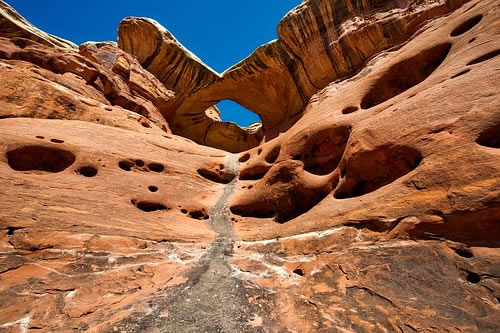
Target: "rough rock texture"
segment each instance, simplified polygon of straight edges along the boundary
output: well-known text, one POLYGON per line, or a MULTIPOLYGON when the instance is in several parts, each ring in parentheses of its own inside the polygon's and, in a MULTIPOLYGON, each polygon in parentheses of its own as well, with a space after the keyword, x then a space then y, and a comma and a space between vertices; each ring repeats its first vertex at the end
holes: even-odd
POLYGON ((145 19, 126 19, 120 27, 120 49, 111 43, 86 43, 75 51, 47 45, 32 37, 20 37, 17 31, 0 39, 0 187, 0 332, 500 332, 500 95, 500 0, 446 1, 395 1, 309 0, 290 12, 279 25, 280 37, 222 75, 212 72, 156 23, 145 19), (215 103, 222 98, 233 98, 262 115, 263 127, 253 128, 260 136, 238 127, 225 133, 215 103), (273 71, 282 75, 284 85, 273 91, 263 73, 273 66, 271 59, 281 59, 283 40, 293 49, 300 64, 273 71), (261 83, 264 97, 282 91, 267 100, 274 111, 268 113, 247 93, 253 79, 261 83), (285 84, 296 87, 299 82, 306 88, 302 108, 285 84), (184 135, 199 142, 236 151, 259 144, 237 155, 197 144, 174 133, 184 135), (263 52, 268 56, 261 67, 247 67, 263 52), (306 73, 317 88, 303 83, 306 73), (156 43, 148 44, 155 33, 156 43))
POLYGON ((188 137, 199 143, 231 151, 240 151, 255 147, 262 137, 262 131, 245 131, 234 126, 213 122, 204 115, 205 109, 221 100, 231 99, 260 115, 264 131, 278 127, 284 122, 299 115, 312 96, 334 80, 350 76, 362 69, 367 60, 384 50, 400 46, 429 18, 449 13, 463 4, 466 0, 405 0, 391 1, 315 0, 306 1, 286 15, 278 27, 278 39, 260 47, 246 59, 233 66, 220 75, 204 64, 181 45, 168 31, 153 20, 144 18, 128 18, 121 23, 119 29, 119 47, 136 56, 142 65, 151 72, 168 88, 178 92, 178 103, 172 104, 173 108, 163 110, 164 114, 171 123, 174 133, 188 137), (229 143, 227 137, 238 138, 239 147, 229 143), (221 140, 221 131, 226 138, 221 140))
POLYGON ((0 0, 0 37, 19 37, 33 40, 39 43, 64 49, 76 49, 78 46, 71 42, 44 32, 35 27, 18 14, 15 10, 2 0, 0 0))

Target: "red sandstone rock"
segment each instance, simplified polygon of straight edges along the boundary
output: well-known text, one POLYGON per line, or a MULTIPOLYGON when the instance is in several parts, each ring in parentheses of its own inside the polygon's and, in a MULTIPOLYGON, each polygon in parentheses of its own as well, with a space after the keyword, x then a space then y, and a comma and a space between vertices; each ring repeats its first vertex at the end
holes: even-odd
MULTIPOLYGON (((307 101, 294 117, 282 107, 267 115, 277 123, 256 130, 262 134, 262 144, 236 155, 198 144, 171 133, 213 133, 213 138, 200 142, 239 149, 251 141, 237 142, 242 130, 218 131, 229 126, 219 121, 217 107, 193 108, 193 124, 201 118, 204 125, 179 131, 179 115, 198 103, 199 96, 213 94, 212 102, 225 95, 224 84, 236 93, 257 77, 266 77, 260 70, 229 85, 230 73, 218 78, 202 95, 175 89, 151 67, 127 53, 108 43, 86 43, 78 50, 56 47, 22 31, 0 38, 0 185, 0 332, 212 332, 496 332, 500 330, 500 97, 499 1, 372 1, 360 2, 307 0, 280 23, 280 38, 291 43, 295 31, 306 71, 291 72, 299 76, 312 75, 307 101), (331 46, 333 50, 349 40, 349 48, 374 51, 366 54, 335 53, 341 75, 334 75, 319 48, 331 46), (203 126, 220 123, 208 132, 203 126), (376 39, 387 33, 387 40, 376 39)), ((184 85, 196 79, 168 62, 184 85)), ((249 66, 266 46, 229 72, 249 66)), ((146 42, 130 39, 130 46, 146 42)))

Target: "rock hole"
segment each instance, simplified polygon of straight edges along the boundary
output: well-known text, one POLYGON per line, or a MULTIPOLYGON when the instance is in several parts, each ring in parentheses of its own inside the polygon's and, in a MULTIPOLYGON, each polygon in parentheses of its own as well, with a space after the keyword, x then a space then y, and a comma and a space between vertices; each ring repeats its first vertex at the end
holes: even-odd
POLYGON ((42 146, 28 146, 12 150, 6 153, 9 166, 16 171, 40 171, 54 173, 60 172, 66 169, 74 163, 75 159, 75 155, 69 151, 55 148, 50 148, 42 146))
POLYGON ((476 39, 477 38, 473 38, 469 40, 468 43, 473 43, 476 39))
POLYGON ((148 165, 148 169, 154 172, 162 172, 164 170, 164 166, 162 164, 156 163, 151 163, 148 165))
POLYGON ((25 229, 25 227, 14 227, 11 226, 7 227, 7 235, 10 236, 14 235, 15 231, 23 229, 25 229))
POLYGON ((222 173, 217 172, 213 170, 202 168, 201 168, 197 170, 197 171, 200 176, 211 181, 219 183, 226 184, 230 183, 234 178, 234 175, 227 173, 222 172, 222 173))
POLYGON ((186 214, 188 213, 188 210, 186 209, 181 209, 181 213, 186 214))
POLYGON ((458 249, 454 249, 455 253, 460 256, 466 258, 472 258, 474 257, 473 253, 469 250, 465 248, 456 248, 458 249))
POLYGON ((37 139, 44 139, 44 136, 36 136, 37 139))
POLYGON ((145 162, 139 159, 135 161, 136 166, 140 167, 144 167, 145 166, 145 162))
POLYGON ((129 161, 120 161, 119 164, 118 164, 121 169, 125 171, 131 171, 131 169, 134 165, 135 164, 129 161))
POLYGON ((98 171, 95 167, 91 166, 83 166, 77 170, 77 173, 83 176, 88 177, 95 177, 98 173, 98 171))
POLYGON ((250 154, 247 153, 240 157, 238 161, 241 163, 247 162, 250 158, 250 154))
POLYGON ((280 153, 281 148, 278 146, 274 148, 273 148, 271 152, 268 154, 267 155, 265 159, 267 163, 271 164, 275 163, 280 153))
POLYGON ((199 210, 194 210, 189 212, 189 216, 194 219, 200 220, 205 218, 206 215, 205 214, 204 210, 201 210, 197 209, 199 210))
POLYGON ((417 167, 422 162, 422 155, 416 150, 407 146, 382 146, 370 151, 363 151, 353 155, 346 162, 346 179, 335 191, 334 197, 338 199, 350 198, 365 195, 393 182, 397 179, 409 173, 417 167))
POLYGON ((169 208, 164 205, 160 203, 148 201, 137 201, 133 200, 130 202, 139 209, 145 212, 152 212, 164 210, 168 210, 169 208))
POLYGON ((488 60, 497 56, 500 55, 500 49, 497 49, 497 50, 490 52, 473 60, 466 64, 469 65, 467 66, 477 64, 488 60))
POLYGON ((498 122, 488 128, 480 134, 476 141, 479 145, 488 147, 493 148, 500 148, 500 122, 498 122))
POLYGON ((241 208, 235 207, 231 207, 230 210, 233 214, 238 215, 244 217, 266 218, 271 218, 275 217, 276 214, 274 210, 264 209, 255 210, 251 211, 247 211, 243 212, 241 208))
POLYGON ((467 20, 462 23, 451 32, 450 36, 452 37, 456 37, 461 35, 472 29, 475 26, 482 20, 483 16, 481 15, 477 15, 467 20))
POLYGON ((349 114, 355 112, 359 110, 359 107, 355 106, 349 106, 347 107, 342 110, 342 114, 349 114))
POLYGON ((242 214, 242 210, 238 208, 231 207, 230 210, 233 214, 237 215, 241 215, 242 214))
POLYGON ((239 177, 240 180, 259 180, 263 178, 266 174, 270 168, 270 166, 262 165, 254 165, 256 166, 249 167, 241 171, 239 177))
POLYGON ((150 124, 147 122, 143 121, 142 123, 141 121, 141 125, 146 128, 151 128, 150 124))
POLYGON ((451 75, 451 79, 453 79, 465 74, 471 71, 469 70, 471 69, 466 69, 462 71, 452 76, 451 75))
POLYGON ((53 143, 55 143, 59 144, 64 143, 64 140, 54 139, 49 140, 53 143))
POLYGON ((158 187, 156 186, 150 185, 152 186, 148 186, 148 190, 151 192, 156 192, 158 191, 158 187))
POLYGON ((35 44, 35 42, 29 39, 18 37, 13 37, 15 38, 11 38, 10 41, 17 46, 22 49, 26 48, 28 46, 35 44))
POLYGON ((372 87, 362 101, 360 106, 364 109, 368 109, 384 102, 419 84, 432 74, 440 65, 446 57, 451 47, 451 43, 447 43, 438 45, 426 50, 411 58, 402 61, 394 65, 375 82, 372 87))
POLYGON ((307 158, 303 158, 304 166, 304 170, 315 175, 325 175, 329 174, 336 169, 344 153, 351 129, 348 125, 343 127, 330 128, 319 131, 312 136, 301 149, 308 152, 307 158))
POLYGON ((304 276, 305 275, 302 269, 298 268, 294 270, 293 269, 293 273, 300 276, 304 276))
POLYGON ((468 272, 467 277, 466 276, 467 281, 473 284, 476 284, 480 282, 481 281, 481 277, 476 273, 472 272, 468 272))

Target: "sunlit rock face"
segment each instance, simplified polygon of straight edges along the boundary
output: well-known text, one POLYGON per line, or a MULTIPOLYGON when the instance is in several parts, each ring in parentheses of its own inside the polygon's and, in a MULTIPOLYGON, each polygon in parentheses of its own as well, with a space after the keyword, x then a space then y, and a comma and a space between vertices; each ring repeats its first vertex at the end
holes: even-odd
POLYGON ((278 26, 279 39, 257 49, 252 55, 219 75, 181 45, 167 30, 148 18, 127 18, 119 25, 118 42, 86 43, 79 47, 38 30, 0 0, 0 241, 0 332, 394 332, 500 332, 500 128, 500 16, 498 0, 466 1, 456 0, 398 1, 308 0, 288 13, 278 26), (260 115, 263 123, 246 128, 220 121, 217 102, 231 99, 260 115))

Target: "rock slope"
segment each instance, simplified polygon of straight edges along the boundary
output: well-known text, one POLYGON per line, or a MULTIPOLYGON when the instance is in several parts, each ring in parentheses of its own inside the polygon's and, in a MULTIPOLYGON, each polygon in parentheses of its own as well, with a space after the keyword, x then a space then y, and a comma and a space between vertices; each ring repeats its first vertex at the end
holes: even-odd
POLYGON ((500 1, 496 0, 329 0, 307 0, 289 13, 278 26, 279 39, 263 46, 221 75, 213 71, 182 46, 167 30, 148 18, 127 18, 120 24, 118 43, 87 43, 78 47, 36 29, 0 0, 0 187, 0 332, 500 332, 500 110, 500 1), (215 103, 229 97, 261 115, 262 125, 245 129, 220 121, 215 103))

